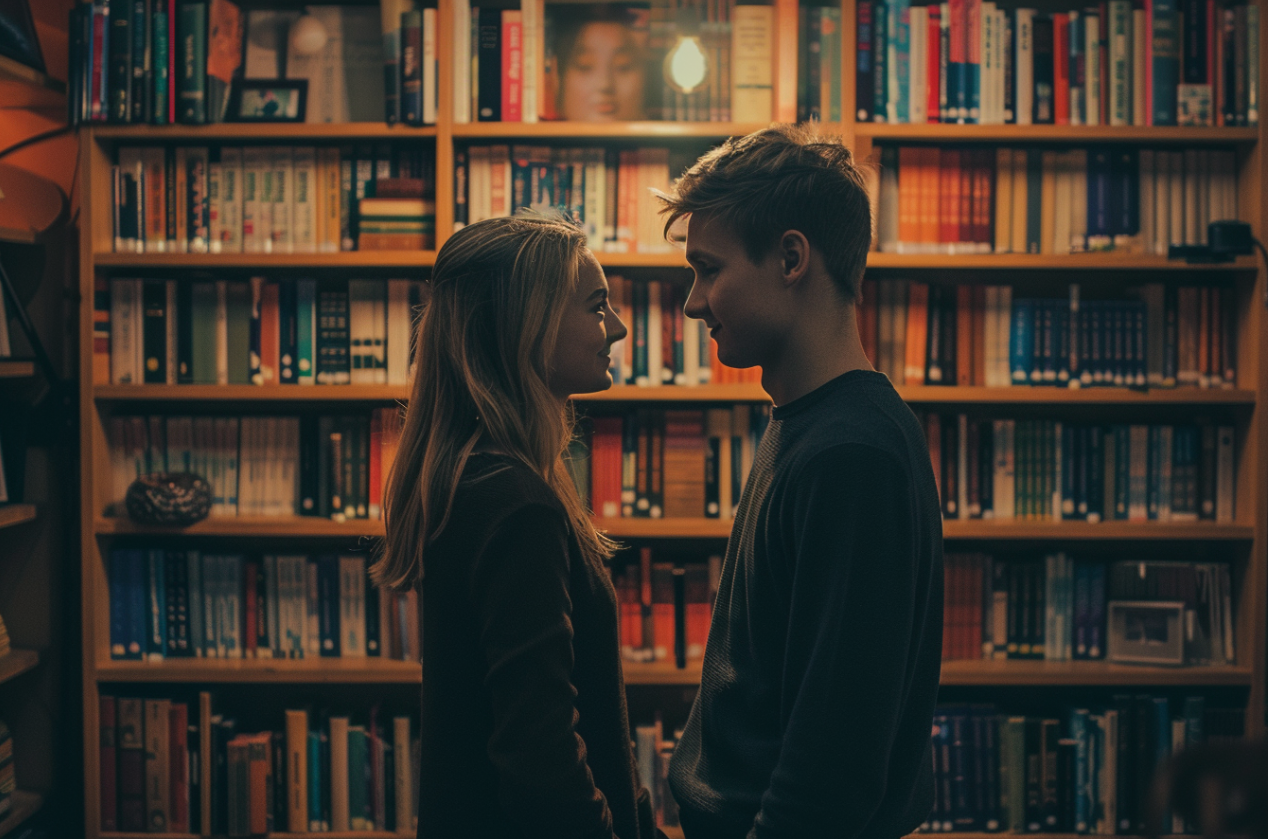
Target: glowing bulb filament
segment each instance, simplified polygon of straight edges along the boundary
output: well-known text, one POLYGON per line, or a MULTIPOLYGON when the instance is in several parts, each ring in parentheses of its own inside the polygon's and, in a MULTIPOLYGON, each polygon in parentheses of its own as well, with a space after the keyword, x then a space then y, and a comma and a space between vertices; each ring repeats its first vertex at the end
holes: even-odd
POLYGON ((700 86, 706 78, 708 62, 698 36, 682 37, 667 57, 666 63, 667 75, 672 85, 684 94, 690 93, 700 86))

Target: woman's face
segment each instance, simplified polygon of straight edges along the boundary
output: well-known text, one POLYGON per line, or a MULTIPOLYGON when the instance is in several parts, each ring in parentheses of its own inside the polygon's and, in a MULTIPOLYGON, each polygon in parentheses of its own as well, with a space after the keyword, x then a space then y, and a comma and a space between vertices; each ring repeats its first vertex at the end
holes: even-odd
POLYGON ((610 306, 608 299, 608 285, 603 272, 592 254, 587 249, 583 254, 576 290, 567 302, 561 320, 558 338, 551 358, 548 386, 562 401, 575 394, 598 392, 611 388, 612 380, 609 372, 611 345, 627 335, 626 327, 610 306))
POLYGON ((561 115, 566 120, 591 121, 637 120, 643 118, 644 70, 637 43, 629 29, 613 22, 596 22, 583 26, 570 56, 563 69, 561 115))

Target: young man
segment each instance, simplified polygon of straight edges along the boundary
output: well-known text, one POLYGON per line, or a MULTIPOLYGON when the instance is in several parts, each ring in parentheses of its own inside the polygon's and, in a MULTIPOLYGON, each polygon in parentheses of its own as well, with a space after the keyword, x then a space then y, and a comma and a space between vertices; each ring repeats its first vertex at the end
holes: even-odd
POLYGON ((862 349, 854 316, 870 239, 870 210, 861 175, 841 143, 783 125, 729 141, 700 159, 677 183, 675 195, 664 199, 669 225, 687 216, 686 256, 696 275, 685 313, 706 322, 724 364, 742 368, 758 366, 775 407, 741 498, 724 562, 699 690, 668 778, 687 839, 899 839, 927 817, 933 798, 930 734, 940 670, 942 618, 942 538, 939 499, 921 426, 884 375, 874 372, 862 349))

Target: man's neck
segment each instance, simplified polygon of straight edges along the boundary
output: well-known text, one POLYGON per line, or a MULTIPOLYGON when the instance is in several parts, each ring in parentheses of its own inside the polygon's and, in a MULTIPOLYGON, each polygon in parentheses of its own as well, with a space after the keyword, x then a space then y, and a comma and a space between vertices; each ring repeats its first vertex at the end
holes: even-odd
POLYGON ((779 357, 763 367, 762 384, 776 406, 785 405, 815 390, 830 381, 850 371, 874 369, 864 353, 858 333, 854 312, 850 311, 843 329, 839 321, 827 326, 808 324, 790 337, 779 357))

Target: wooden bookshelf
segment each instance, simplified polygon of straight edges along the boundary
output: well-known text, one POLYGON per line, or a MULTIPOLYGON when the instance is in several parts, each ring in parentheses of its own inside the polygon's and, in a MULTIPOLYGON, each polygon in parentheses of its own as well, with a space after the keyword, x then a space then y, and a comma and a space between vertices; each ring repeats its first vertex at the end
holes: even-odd
POLYGON ((35 363, 32 361, 0 361, 0 379, 5 379, 28 378, 33 376, 35 372, 35 363))
POLYGON ((15 503, 7 505, 0 506, 0 528, 15 526, 34 520, 37 515, 37 509, 34 504, 24 503, 15 503))
MULTIPOLYGON (((946 521, 942 529, 950 547, 973 542, 1039 551, 1046 546, 1093 546, 1105 554, 1178 542, 1234 562, 1237 661, 1233 666, 1177 668, 1115 666, 1103 662, 945 661, 942 684, 967 688, 1217 688, 1245 702, 1248 735, 1263 734, 1268 630, 1268 410, 1260 394, 1268 394, 1268 315, 1262 306, 1268 281, 1254 257, 1206 267, 1152 256, 1113 252, 1067 255, 998 254, 948 255, 870 253, 869 277, 930 280, 953 273, 955 281, 1027 284, 1106 277, 1118 285, 1213 277, 1252 304, 1238 311, 1237 390, 1166 390, 904 387, 899 392, 911 405, 1003 408, 1011 405, 1059 415, 1068 408, 1146 421, 1156 409, 1171 415, 1232 415, 1238 419, 1236 523, 946 521)), ((382 522, 361 519, 341 523, 313 517, 208 519, 187 528, 153 528, 101 516, 110 481, 104 422, 114 414, 229 408, 290 410, 308 403, 383 404, 405 401, 409 394, 403 386, 96 386, 86 374, 80 382, 82 632, 85 766, 98 767, 98 694, 134 684, 157 696, 165 685, 417 684, 422 676, 417 663, 376 660, 171 660, 160 663, 110 661, 104 557, 114 543, 139 544, 149 535, 165 540, 356 540, 383 536, 382 522)), ((117 147, 128 144, 328 144, 361 140, 422 142, 435 153, 437 248, 453 230, 454 150, 473 144, 578 142, 603 146, 665 145, 690 150, 763 127, 764 123, 454 123, 452 119, 452 43, 438 41, 440 71, 438 125, 425 128, 376 124, 152 126, 100 125, 82 129, 79 370, 92 371, 93 287, 102 277, 243 274, 249 271, 387 275, 398 268, 422 277, 435 262, 436 251, 305 254, 141 254, 112 252, 110 162, 117 147)), ((1268 232, 1267 120, 1252 128, 894 125, 854 122, 854 68, 843 61, 843 123, 824 127, 844 137, 860 159, 869 159, 876 143, 1134 144, 1237 147, 1240 214, 1263 240, 1268 232)), ((578 400, 603 408, 623 404, 672 403, 704 405, 769 401, 758 384, 696 387, 619 387, 578 400)), ((729 536, 730 520, 702 519, 604 519, 599 524, 618 540, 699 540, 712 551, 729 536)), ((630 270, 631 276, 690 281, 681 250, 658 253, 597 253, 608 272, 630 270)), ((700 664, 682 670, 663 663, 625 664, 625 680, 633 691, 656 685, 688 689, 700 681, 700 664)), ((778 31, 776 35, 775 111, 795 110, 796 72, 785 58, 795 48, 796 32, 778 31)), ((194 839, 192 834, 101 833, 97 780, 90 770, 84 787, 85 835, 92 839, 194 839)), ((853 56, 854 0, 842 0, 843 57, 853 56)), ((329 839, 396 839, 401 833, 321 833, 329 839)), ((438 31, 452 32, 453 3, 439 0, 438 31)), ((1261 15, 1261 44, 1268 44, 1268 15, 1261 15)), ((1261 90, 1268 90, 1268 61, 1261 61, 1261 90)), ((987 839, 1000 834, 957 834, 957 839, 987 839)), ((298 839, 309 834, 273 833, 277 839, 298 839)))
POLYGON ((0 819, 0 837, 8 835, 15 830, 41 810, 44 802, 43 796, 34 792, 18 789, 13 792, 11 802, 11 809, 8 815, 0 819))
POLYGON ((0 683, 3 683, 33 669, 38 665, 40 659, 38 651, 15 648, 11 648, 9 653, 0 657, 0 683))

